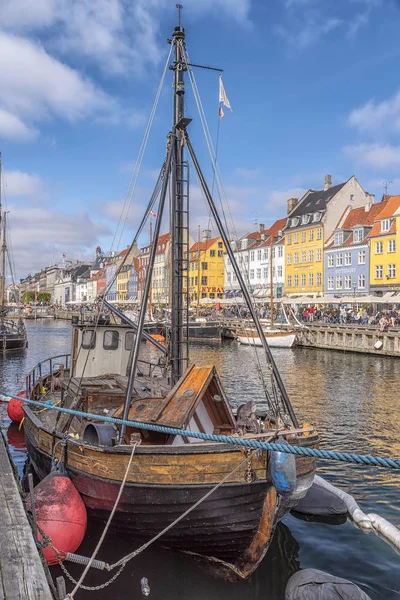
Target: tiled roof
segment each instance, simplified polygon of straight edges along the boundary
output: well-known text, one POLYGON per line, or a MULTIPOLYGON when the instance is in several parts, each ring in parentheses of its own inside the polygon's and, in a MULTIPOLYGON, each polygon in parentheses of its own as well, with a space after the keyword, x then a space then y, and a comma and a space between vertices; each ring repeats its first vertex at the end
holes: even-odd
MULTIPOLYGON (((346 216, 342 215, 335 230, 328 239, 325 245, 325 248, 331 248, 334 243, 334 234, 337 229, 349 230, 358 226, 363 227, 372 226, 380 213, 385 207, 387 203, 387 199, 381 202, 372 204, 369 211, 365 211, 365 207, 356 208, 349 210, 346 216)), ((353 231, 351 231, 350 235, 343 244, 334 247, 347 246, 353 244, 353 231)), ((358 243, 362 243, 370 236, 370 231, 368 231, 364 239, 358 243)))
POLYGON ((197 243, 193 244, 189 251, 189 252, 204 251, 208 250, 215 243, 220 239, 218 238, 212 238, 205 241, 199 242, 195 242, 197 243))
POLYGON ((386 196, 387 200, 383 208, 376 217, 376 222, 375 222, 369 235, 370 238, 385 235, 390 235, 396 233, 396 220, 394 219, 392 223, 389 231, 385 232, 381 231, 381 220, 393 217, 395 213, 400 207, 400 196, 386 196))
POLYGON ((347 182, 346 182, 332 186, 326 190, 311 190, 305 194, 290 214, 290 218, 303 215, 304 214, 313 213, 317 211, 324 211, 326 208, 327 202, 341 190, 347 182))

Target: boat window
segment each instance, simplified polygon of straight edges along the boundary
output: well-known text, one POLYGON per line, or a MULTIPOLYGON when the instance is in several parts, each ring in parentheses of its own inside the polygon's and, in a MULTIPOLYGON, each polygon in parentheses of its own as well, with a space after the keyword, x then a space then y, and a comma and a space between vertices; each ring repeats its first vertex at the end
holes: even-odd
POLYGON ((134 332, 127 332, 125 336, 125 349, 129 351, 130 350, 131 350, 133 346, 134 336, 134 332))
POLYGON ((114 350, 118 348, 119 338, 119 332, 114 330, 109 330, 104 332, 103 344, 103 348, 109 350, 114 350))
POLYGON ((95 347, 96 341, 96 332, 91 330, 87 330, 82 332, 82 348, 85 349, 92 349, 95 347))

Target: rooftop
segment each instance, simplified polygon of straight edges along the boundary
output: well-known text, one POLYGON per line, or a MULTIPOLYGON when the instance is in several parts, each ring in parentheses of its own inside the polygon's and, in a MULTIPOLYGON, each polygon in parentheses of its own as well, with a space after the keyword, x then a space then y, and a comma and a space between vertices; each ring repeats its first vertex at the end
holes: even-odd
POLYGON ((325 211, 328 203, 344 186, 348 182, 346 182, 329 187, 327 190, 309 190, 298 203, 289 215, 289 219, 293 217, 301 216, 305 214, 311 214, 318 211, 325 211))

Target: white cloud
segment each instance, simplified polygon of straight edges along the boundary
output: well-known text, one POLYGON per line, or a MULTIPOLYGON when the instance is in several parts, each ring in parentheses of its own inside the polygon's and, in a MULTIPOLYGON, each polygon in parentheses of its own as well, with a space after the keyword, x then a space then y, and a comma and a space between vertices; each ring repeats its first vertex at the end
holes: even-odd
MULTIPOLYGON (((171 8, 171 3, 167 0, 96 0, 94 9, 93 0, 14 0, 0 6, 0 22, 10 30, 18 32, 39 32, 48 29, 47 41, 48 47, 66 56, 87 60, 109 73, 141 72, 144 66, 157 64, 165 46, 159 44, 160 25, 165 12, 171 8)), ((187 0, 182 16, 184 22, 211 12, 221 12, 226 16, 241 23, 248 22, 248 16, 251 0, 201 0, 187 0)), ((170 33, 163 30, 163 38, 170 33)))
POLYGON ((366 104, 352 111, 349 117, 349 124, 363 132, 376 132, 383 134, 395 131, 400 131, 400 90, 390 99, 379 102, 370 99, 366 104))
POLYGON ((383 169, 400 168, 400 146, 395 146, 387 144, 371 143, 362 143, 362 144, 350 146, 345 146, 344 151, 345 155, 353 159, 358 163, 377 169, 383 169))
POLYGON ((37 197, 46 193, 46 186, 43 180, 38 176, 19 171, 5 171, 3 179, 3 184, 8 197, 28 196, 33 197, 37 197))
POLYGON ((38 132, 34 127, 30 127, 23 122, 18 116, 0 107, 0 137, 4 137, 19 141, 30 141, 37 137, 38 132))
POLYGON ((238 176, 251 179, 252 178, 258 178, 261 173, 262 173, 262 169, 260 168, 249 169, 247 168, 237 168, 234 173, 238 176))
POLYGON ((94 254, 94 250, 99 241, 99 237, 110 233, 107 226, 96 221, 86 212, 71 215, 59 210, 43 205, 26 205, 16 204, 9 206, 10 213, 9 221, 13 255, 18 277, 26 276, 29 272, 33 273, 52 263, 54 257, 60 258, 64 252, 70 257, 81 257, 85 254, 94 254), (29 236, 28 232, 35 232, 29 236))
POLYGON ((297 50, 303 50, 319 41, 319 39, 323 37, 343 24, 342 19, 323 17, 316 12, 305 13, 302 22, 295 27, 289 27, 281 25, 275 28, 276 33, 284 39, 289 45, 297 50))

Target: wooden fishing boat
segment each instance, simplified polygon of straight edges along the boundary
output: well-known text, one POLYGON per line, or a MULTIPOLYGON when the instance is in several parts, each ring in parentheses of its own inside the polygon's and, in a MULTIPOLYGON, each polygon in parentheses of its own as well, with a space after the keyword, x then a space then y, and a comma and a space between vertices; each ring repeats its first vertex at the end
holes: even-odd
MULTIPOLYGON (((296 344, 296 333, 277 330, 264 330, 264 335, 267 340, 270 347, 291 348, 296 344)), ((241 345, 263 346, 262 341, 255 330, 246 330, 243 334, 238 336, 237 339, 241 345)))
POLYGON ((131 535, 133 550, 141 540, 149 540, 193 507, 192 511, 163 534, 159 542, 165 546, 201 555, 230 568, 241 577, 249 577, 267 551, 277 523, 305 494, 313 482, 315 467, 314 458, 296 456, 296 482, 290 493, 281 491, 273 475, 274 453, 194 438, 188 433, 223 434, 251 440, 285 440, 289 444, 310 447, 318 446, 318 434, 309 426, 300 427, 253 306, 212 197, 199 165, 186 129, 190 121, 184 117, 185 72, 192 70, 186 51, 184 30, 179 21, 170 41, 175 60, 169 65, 174 73, 174 111, 173 128, 169 134, 166 157, 153 194, 134 240, 134 244, 150 213, 157 213, 153 239, 159 238, 165 202, 170 187, 171 271, 170 275, 171 323, 168 337, 162 345, 143 330, 157 245, 152 244, 137 324, 104 300, 114 316, 109 323, 73 324, 71 354, 63 359, 56 357, 36 367, 27 378, 27 396, 45 401, 50 400, 79 414, 62 414, 45 408, 35 411, 25 406, 24 427, 31 464, 39 477, 45 477, 56 459, 61 460, 88 508, 96 518, 106 518, 113 507, 125 476, 126 480, 112 525, 131 535), (214 365, 198 366, 189 361, 188 330, 189 326, 188 269, 188 166, 184 154, 188 150, 214 219, 228 253, 265 351, 266 366, 261 395, 240 407, 235 417, 214 365), (123 424, 115 426, 93 419, 93 415, 121 417, 123 424), (266 418, 258 419, 255 399, 267 407, 266 418), (143 338, 156 347, 160 354, 149 353, 143 338))

